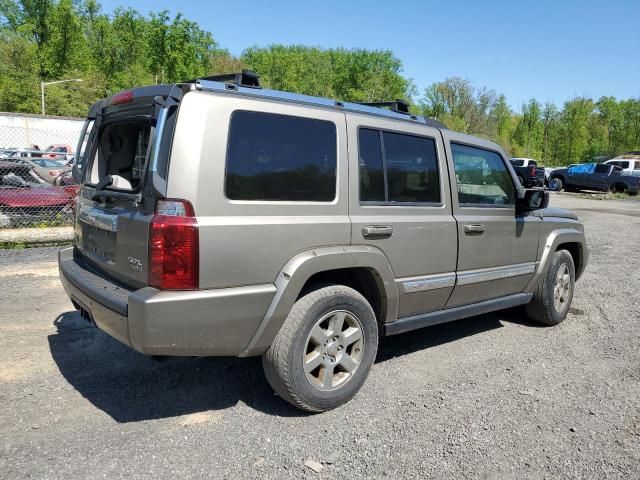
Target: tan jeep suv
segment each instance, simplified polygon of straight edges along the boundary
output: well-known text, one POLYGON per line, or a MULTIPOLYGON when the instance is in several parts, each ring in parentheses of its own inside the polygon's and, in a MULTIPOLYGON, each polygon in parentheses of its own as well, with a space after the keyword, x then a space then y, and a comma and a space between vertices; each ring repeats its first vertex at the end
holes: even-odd
POLYGON ((550 326, 566 318, 576 282, 588 262, 583 226, 571 212, 547 208, 548 196, 543 190, 523 190, 503 149, 489 141, 450 131, 437 121, 412 115, 404 102, 357 104, 262 89, 256 74, 246 71, 239 74, 207 78, 175 85, 137 88, 106 98, 92 106, 78 147, 74 175, 83 183, 76 207, 74 246, 59 253, 60 276, 66 292, 85 318, 116 339, 147 355, 218 356, 261 356, 268 381, 282 398, 301 408, 319 413, 351 400, 363 384, 376 357, 378 338, 523 304, 530 318, 550 326))

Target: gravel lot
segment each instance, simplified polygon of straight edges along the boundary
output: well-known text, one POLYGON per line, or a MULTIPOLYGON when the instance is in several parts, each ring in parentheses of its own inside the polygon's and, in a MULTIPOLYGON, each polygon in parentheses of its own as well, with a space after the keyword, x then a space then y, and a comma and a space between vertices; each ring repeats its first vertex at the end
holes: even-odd
POLYGON ((487 315, 382 340, 380 355, 363 390, 349 405, 322 415, 305 415, 276 398, 263 377, 259 359, 170 359, 159 362, 135 353, 81 320, 73 310, 58 281, 54 248, 0 251, 0 478, 324 478, 625 478, 640 478, 640 266, 638 259, 640 228, 640 202, 577 199, 574 195, 553 195, 551 205, 575 209, 585 223, 593 257, 586 273, 578 284, 569 318, 557 328, 540 328, 527 322, 520 310, 487 315), (310 459, 323 465, 319 473, 304 465, 310 459))

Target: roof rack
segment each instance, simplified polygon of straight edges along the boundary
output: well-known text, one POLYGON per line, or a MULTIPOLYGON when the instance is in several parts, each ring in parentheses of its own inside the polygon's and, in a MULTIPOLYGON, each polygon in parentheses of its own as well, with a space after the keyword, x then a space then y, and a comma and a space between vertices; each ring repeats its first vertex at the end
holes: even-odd
POLYGON ((201 80, 224 82, 229 82, 234 85, 242 87, 255 88, 262 88, 259 78, 260 78, 259 74, 247 69, 243 69, 242 72, 236 73, 222 74, 210 76, 189 80, 183 83, 195 83, 201 80))
POLYGON ((410 105, 405 101, 401 99, 396 99, 395 101, 375 102, 358 102, 362 105, 374 107, 390 107, 390 110, 394 111, 398 113, 410 114, 409 109, 410 105))

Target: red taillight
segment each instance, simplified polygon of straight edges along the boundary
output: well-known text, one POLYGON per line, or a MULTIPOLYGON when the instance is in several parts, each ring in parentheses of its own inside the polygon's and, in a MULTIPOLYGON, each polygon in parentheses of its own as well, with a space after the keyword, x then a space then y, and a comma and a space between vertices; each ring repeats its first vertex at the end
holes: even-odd
POLYGON ((193 290, 198 289, 199 238, 197 222, 191 203, 181 200, 158 201, 156 213, 151 219, 149 234, 149 285, 162 290, 193 290))
POLYGON ((536 166, 532 165, 530 167, 530 176, 535 176, 536 174, 536 166))
POLYGON ((131 91, 124 91, 113 95, 111 99, 111 104, 116 105, 120 104, 129 103, 133 101, 133 92, 131 91))

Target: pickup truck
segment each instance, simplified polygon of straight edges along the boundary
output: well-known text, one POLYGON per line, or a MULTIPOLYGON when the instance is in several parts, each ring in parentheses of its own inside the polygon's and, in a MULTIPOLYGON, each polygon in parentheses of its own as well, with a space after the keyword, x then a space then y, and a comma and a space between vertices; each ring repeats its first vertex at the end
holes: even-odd
POLYGON ((633 176, 640 176, 640 155, 634 155, 638 158, 631 158, 624 156, 616 157, 603 163, 613 165, 620 167, 622 170, 622 175, 633 176))
POLYGON ((637 194, 640 187, 640 177, 622 175, 622 169, 617 166, 609 164, 602 164, 588 163, 573 165, 567 168, 562 168, 554 170, 549 181, 549 189, 553 191, 560 191, 564 189, 567 191, 590 190, 595 190, 609 192, 625 192, 633 195, 637 194))
POLYGON ((543 187, 545 182, 545 168, 537 166, 537 162, 535 160, 527 158, 511 158, 510 162, 513 167, 520 182, 525 188, 538 187, 543 187))

